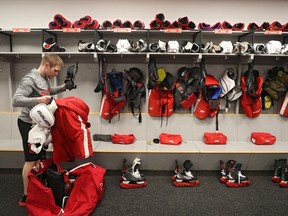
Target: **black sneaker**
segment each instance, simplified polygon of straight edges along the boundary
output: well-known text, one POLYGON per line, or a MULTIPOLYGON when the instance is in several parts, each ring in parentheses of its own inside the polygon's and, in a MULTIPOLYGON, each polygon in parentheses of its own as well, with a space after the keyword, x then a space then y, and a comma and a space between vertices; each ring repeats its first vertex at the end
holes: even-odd
POLYGON ((24 207, 26 204, 27 195, 25 194, 23 194, 23 195, 19 201, 19 206, 24 207))

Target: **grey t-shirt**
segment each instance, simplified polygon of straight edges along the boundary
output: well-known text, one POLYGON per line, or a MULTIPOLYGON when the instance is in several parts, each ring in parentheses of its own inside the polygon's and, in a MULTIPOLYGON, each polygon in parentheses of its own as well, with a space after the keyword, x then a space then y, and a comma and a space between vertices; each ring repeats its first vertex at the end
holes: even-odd
POLYGON ((51 86, 48 78, 42 76, 39 71, 38 71, 34 68, 21 79, 19 86, 14 95, 13 100, 13 104, 11 104, 15 107, 22 107, 21 113, 19 117, 23 121, 28 123, 32 123, 32 119, 31 119, 29 114, 31 109, 36 105, 37 105, 37 97, 40 97, 46 95, 53 95, 58 93, 63 92, 63 90, 60 86, 52 88, 51 86))

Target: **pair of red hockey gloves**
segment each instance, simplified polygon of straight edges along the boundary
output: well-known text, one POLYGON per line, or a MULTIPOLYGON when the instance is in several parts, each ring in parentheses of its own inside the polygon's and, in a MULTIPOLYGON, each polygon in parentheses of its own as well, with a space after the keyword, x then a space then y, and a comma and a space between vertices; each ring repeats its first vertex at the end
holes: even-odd
POLYGON ((83 17, 78 20, 77 19, 74 23, 74 27, 76 28, 91 29, 96 29, 100 28, 100 26, 99 22, 91 17, 92 16, 87 15, 83 17))
POLYGON ((55 29, 72 28, 73 26, 73 24, 63 16, 60 14, 55 14, 53 20, 54 21, 49 22, 49 25, 48 25, 50 29, 55 29))

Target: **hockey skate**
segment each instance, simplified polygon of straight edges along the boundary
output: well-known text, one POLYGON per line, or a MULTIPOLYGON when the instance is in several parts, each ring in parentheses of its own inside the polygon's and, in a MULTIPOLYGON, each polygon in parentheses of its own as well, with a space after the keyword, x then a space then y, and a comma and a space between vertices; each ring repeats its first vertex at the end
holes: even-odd
POLYGON ((238 163, 232 168, 227 176, 228 180, 226 183, 227 186, 230 187, 234 188, 241 187, 245 187, 250 185, 250 180, 246 176, 242 174, 241 169, 242 164, 240 163, 238 163))
POLYGON ((227 176, 230 171, 234 166, 236 163, 236 161, 234 160, 227 160, 229 161, 225 164, 222 160, 219 161, 220 165, 221 176, 220 180, 221 182, 226 183, 228 181, 228 177, 227 176))
POLYGON ((287 159, 275 159, 274 162, 274 176, 272 177, 272 181, 278 183, 281 181, 282 174, 286 167, 287 161, 287 159))
POLYGON ((198 186, 200 182, 199 181, 191 172, 191 169, 193 165, 191 161, 190 160, 186 160, 183 164, 183 167, 180 166, 176 159, 176 164, 175 175, 173 176, 172 177, 173 184, 178 187, 193 187, 198 186))
POLYGON ((146 183, 144 175, 139 172, 140 160, 139 158, 135 158, 131 166, 128 166, 126 163, 126 159, 124 159, 123 167, 122 171, 122 175, 120 178, 120 187, 123 188, 127 189, 138 188, 142 188, 147 186, 147 181, 146 183))
POLYGON ((285 163, 285 168, 283 170, 281 180, 279 183, 280 187, 288 188, 288 168, 285 163))

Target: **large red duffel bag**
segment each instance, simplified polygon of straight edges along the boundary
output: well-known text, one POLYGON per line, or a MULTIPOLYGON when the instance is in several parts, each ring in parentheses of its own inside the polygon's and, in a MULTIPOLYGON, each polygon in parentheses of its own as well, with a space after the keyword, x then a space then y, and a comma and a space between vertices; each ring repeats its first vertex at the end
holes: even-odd
MULTIPOLYGON (((62 199, 62 205, 56 202, 56 198, 53 194, 54 190, 46 185, 47 181, 46 177, 48 168, 51 167, 52 161, 53 160, 47 159, 38 163, 31 171, 29 175, 28 193, 26 203, 26 208, 29 216, 37 216, 41 215, 50 216, 66 215, 73 216, 88 216, 102 199, 102 197, 105 187, 104 174, 105 176, 106 169, 92 163, 83 164, 69 171, 62 170, 59 166, 57 171, 59 175, 63 175, 64 185, 65 185, 63 189, 65 194, 62 199), (69 180, 75 180, 72 184, 69 180), (69 185, 70 190, 66 189, 69 185), (67 190, 70 194, 66 194, 67 190)), ((57 194, 61 196, 61 193, 57 194)))

